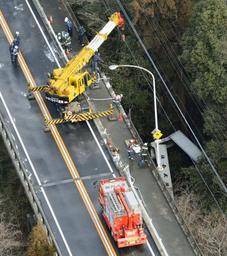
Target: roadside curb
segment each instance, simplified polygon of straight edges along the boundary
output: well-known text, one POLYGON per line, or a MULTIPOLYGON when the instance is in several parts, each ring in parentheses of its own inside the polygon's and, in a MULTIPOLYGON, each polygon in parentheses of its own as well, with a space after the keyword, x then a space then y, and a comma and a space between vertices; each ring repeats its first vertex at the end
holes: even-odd
MULTIPOLYGON (((107 142, 110 137, 107 133, 102 123, 99 119, 95 119, 94 122, 99 132, 112 159, 120 174, 125 176, 135 195, 141 207, 143 215, 144 221, 146 224, 160 252, 164 256, 169 256, 152 222, 152 220, 149 216, 140 198, 133 185, 130 174, 127 170, 127 166, 120 160, 117 162, 107 142)), ((174 213, 177 220, 184 232, 193 250, 196 255, 200 255, 199 250, 195 241, 192 237, 190 232, 179 213, 175 204, 169 193, 165 187, 156 170, 152 171, 152 172, 169 205, 174 213)), ((58 40, 56 35, 39 1, 40 0, 32 0, 47 30, 51 36, 52 40, 56 43, 61 53, 60 58, 66 63, 68 59, 61 45, 58 40)), ((141 138, 133 125, 128 118, 121 104, 118 107, 118 111, 123 114, 124 122, 125 122, 133 137, 137 138, 140 143, 143 143, 141 138)), ((104 83, 108 91, 113 98, 116 95, 106 76, 103 73, 102 76, 104 79, 104 83)), ((88 103, 95 111, 95 105, 88 101, 88 103)), ((149 162, 155 167, 153 160, 150 157, 149 162)), ((67 3, 66 5, 67 9, 68 7, 67 3)), ((76 15, 70 15, 74 17, 76 15)))

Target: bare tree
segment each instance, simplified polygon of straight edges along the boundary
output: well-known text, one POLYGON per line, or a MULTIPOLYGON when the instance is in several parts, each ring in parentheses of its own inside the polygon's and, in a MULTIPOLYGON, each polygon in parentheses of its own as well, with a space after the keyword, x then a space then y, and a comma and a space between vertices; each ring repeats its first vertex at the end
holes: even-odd
POLYGON ((50 244, 47 236, 44 230, 42 225, 39 222, 37 225, 33 227, 32 231, 30 234, 28 241, 28 247, 26 252, 26 256, 49 256, 54 255, 55 249, 53 244, 50 244))
POLYGON ((188 190, 184 190, 179 197, 177 197, 176 201, 178 208, 191 232, 197 241, 204 255, 209 256, 227 256, 227 222, 226 218, 217 211, 213 211, 207 214, 205 214, 201 211, 200 206, 195 194, 192 193, 188 190))
MULTIPOLYGON (((6 222, 5 214, 3 211, 0 215, 0 255, 3 256, 8 256, 15 255, 15 251, 22 247, 22 234, 17 225, 13 224, 13 222, 6 222)), ((0 205, 4 204, 3 203, 3 199, 1 197, 0 199, 0 205)))

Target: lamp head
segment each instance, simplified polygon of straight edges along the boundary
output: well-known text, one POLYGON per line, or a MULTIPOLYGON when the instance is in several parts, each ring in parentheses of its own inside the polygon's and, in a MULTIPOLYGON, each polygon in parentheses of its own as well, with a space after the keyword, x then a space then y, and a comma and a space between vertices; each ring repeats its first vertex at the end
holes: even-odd
POLYGON ((114 70, 118 68, 120 66, 116 65, 110 65, 109 68, 110 70, 114 70))

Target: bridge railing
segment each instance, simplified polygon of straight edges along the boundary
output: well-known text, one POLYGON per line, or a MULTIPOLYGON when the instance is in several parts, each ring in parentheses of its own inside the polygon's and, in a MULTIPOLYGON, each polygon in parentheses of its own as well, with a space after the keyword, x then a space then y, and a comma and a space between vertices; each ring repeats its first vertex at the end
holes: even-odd
MULTIPOLYGON (((34 187, 31 181, 29 178, 26 167, 25 167, 21 158, 18 153, 16 145, 14 140, 9 130, 8 124, 5 123, 2 115, 0 112, 0 132, 10 157, 13 163, 22 184, 25 190, 28 199, 33 210, 38 221, 38 222, 42 224, 49 241, 50 244, 54 243, 58 252, 60 252, 54 236, 52 232, 48 223, 48 221, 42 208, 39 200, 35 192, 34 187)), ((55 255, 61 255, 56 253, 55 253, 55 255)))
MULTIPOLYGON (((203 255, 197 243, 189 229, 182 216, 178 210, 176 205, 173 199, 170 195, 158 173, 155 167, 154 161, 152 159, 150 155, 148 157, 149 163, 153 168, 152 173, 154 176, 169 205, 175 215, 178 222, 186 236, 193 250, 196 255, 203 255)), ((67 58, 64 53, 64 51, 58 41, 54 31, 41 5, 39 0, 32 0, 47 29, 61 51, 63 60, 66 62, 67 58)), ((128 117, 123 108, 121 104, 118 109, 123 115, 125 121, 133 137, 137 138, 138 141, 142 144, 143 142, 136 128, 133 123, 128 117)), ((67 0, 62 0, 62 2, 68 10, 71 18, 76 28, 80 27, 79 26, 79 22, 70 5, 67 0)), ((105 131, 100 120, 96 119, 94 121, 101 135, 105 137, 105 131)), ((115 92, 110 84, 106 86, 111 96, 115 96, 115 92)), ((107 85, 108 80, 103 73, 102 75, 107 85)))
MULTIPOLYGON (((167 201, 175 216, 178 222, 187 238, 187 239, 193 250, 196 255, 202 255, 202 253, 200 249, 198 244, 194 238, 187 225, 177 207, 174 200, 171 196, 164 183, 157 171, 155 164, 150 154, 148 154, 148 161, 149 165, 153 167, 152 169, 152 173, 156 180, 167 201)), ((124 120, 133 137, 142 145, 143 141, 138 132, 131 119, 129 119, 122 105, 118 103, 118 109, 123 115, 124 120)), ((116 95, 105 74, 102 74, 103 79, 110 94, 113 99, 116 95)))

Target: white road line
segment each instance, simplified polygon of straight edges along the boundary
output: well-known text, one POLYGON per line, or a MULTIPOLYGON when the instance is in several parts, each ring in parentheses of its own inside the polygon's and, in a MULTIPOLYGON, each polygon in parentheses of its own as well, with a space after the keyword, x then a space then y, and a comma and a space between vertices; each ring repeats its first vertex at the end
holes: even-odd
MULTIPOLYGON (((28 1, 29 0, 25 0, 28 7, 37 25, 49 48, 59 68, 61 68, 61 66, 47 38, 43 30, 42 29, 41 25, 40 25, 38 20, 35 15, 28 1)), ((104 158, 105 162, 106 162, 108 167, 111 172, 112 174, 113 172, 113 177, 116 177, 112 168, 98 140, 89 122, 87 120, 86 122, 92 134, 93 138, 94 138, 99 149, 104 158)), ((68 58, 65 60, 69 61, 68 58)))
POLYGON ((53 50, 49 43, 49 42, 44 32, 41 27, 41 26, 38 21, 38 20, 35 15, 28 1, 29 0, 25 0, 26 3, 36 23, 44 39, 48 46, 48 47, 50 50, 58 66, 60 67, 60 64, 58 60, 55 55, 53 50))
POLYGON ((113 175, 114 178, 117 176, 115 175, 113 170, 103 150, 93 130, 89 122, 90 121, 86 121, 87 124, 93 136, 93 138, 94 138, 97 145, 102 154, 109 169, 113 175))
MULTIPOLYGON (((36 179, 39 186, 41 186, 41 182, 38 176, 34 166, 27 151, 19 133, 16 126, 11 114, 8 108, 1 92, 0 93, 0 97, 3 104, 5 108, 11 122, 22 147, 34 174, 36 179)), ((47 204, 50 211, 54 219, 56 225, 58 229, 63 240, 67 250, 70 256, 74 256, 73 255, 67 243, 63 233, 57 219, 55 214, 53 210, 49 200, 43 187, 41 187, 41 192, 42 192, 47 204)))
MULTIPOLYGON (((61 67, 61 66, 49 42, 38 21, 28 1, 29 0, 25 0, 28 7, 38 27, 48 46, 59 68, 61 67)), ((113 175, 114 179, 116 176, 112 168, 95 134, 88 120, 86 122, 98 147, 101 152, 106 163, 110 171, 113 175)), ((93 216, 95 219, 100 231, 103 235, 104 240, 105 238, 106 244, 110 250, 111 252, 111 250, 104 234, 103 233, 95 214, 94 213, 93 209, 90 204, 84 191, 84 188, 80 186, 82 186, 82 185, 81 181, 78 181, 78 184, 83 194, 88 206, 91 211, 93 216)), ((54 134, 55 132, 55 137, 56 137, 61 147, 63 152, 69 163, 72 171, 73 171, 75 178, 78 178, 72 165, 70 160, 69 159, 67 154, 62 146, 62 144, 57 135, 55 129, 53 129, 54 134)), ((153 251, 148 241, 147 243, 148 247, 151 252, 152 256, 154 255, 153 251)), ((44 108, 44 112, 46 113, 46 111, 44 108)))
MULTIPOLYGON (((113 255, 112 251, 104 233, 103 232, 98 219, 91 205, 90 204, 88 199, 81 181, 78 181, 77 184, 78 184, 86 202, 88 207, 89 207, 91 213, 94 218, 97 225, 108 248, 109 248, 109 252, 113 255)), ((47 38, 44 33, 34 13, 28 1, 26 0, 25 0, 30 11, 37 24, 38 27, 48 46, 59 68, 61 66, 56 57, 49 43, 47 38)), ((77 176, 67 153, 66 153, 61 141, 56 133, 56 128, 55 130, 53 125, 52 127, 52 131, 53 131, 58 142, 61 148, 63 153, 67 160, 69 165, 70 165, 72 171, 73 171, 75 178, 78 178, 78 176, 77 176)), ((43 108, 43 109, 46 114, 47 117, 48 115, 45 108, 42 105, 42 102, 41 105, 43 108)), ((41 97, 40 94, 37 94, 37 96, 41 97)), ((33 80, 30 80, 31 84, 33 84, 32 81, 33 80)), ((29 74, 27 73, 29 78, 30 78, 29 74)), ((22 61, 20 62, 23 64, 24 64, 22 61)))
POLYGON ((150 241, 147 241, 147 245, 152 255, 153 256, 155 256, 155 254, 149 242, 150 241))

